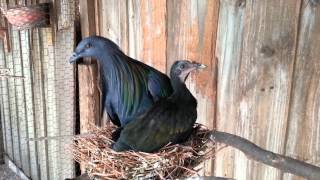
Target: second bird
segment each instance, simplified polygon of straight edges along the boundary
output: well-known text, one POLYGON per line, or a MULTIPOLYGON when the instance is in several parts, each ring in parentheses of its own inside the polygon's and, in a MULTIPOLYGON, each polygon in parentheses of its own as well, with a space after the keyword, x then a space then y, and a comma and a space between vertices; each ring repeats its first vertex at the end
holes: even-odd
POLYGON ((186 86, 185 81, 191 71, 207 67, 205 65, 193 62, 182 60, 184 61, 177 61, 172 65, 170 74, 171 78, 171 83, 174 91, 172 95, 155 103, 149 111, 143 116, 127 124, 122 131, 120 136, 116 143, 113 145, 113 149, 117 151, 133 150, 135 151, 152 152, 156 151, 170 142, 175 143, 185 142, 192 132, 194 124, 197 118, 197 102, 196 100, 186 86))

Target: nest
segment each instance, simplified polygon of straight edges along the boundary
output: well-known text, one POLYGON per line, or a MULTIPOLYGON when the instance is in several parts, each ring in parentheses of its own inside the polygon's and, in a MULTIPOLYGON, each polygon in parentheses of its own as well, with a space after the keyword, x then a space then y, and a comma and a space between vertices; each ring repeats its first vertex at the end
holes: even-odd
POLYGON ((205 160, 213 157, 213 143, 209 139, 210 130, 201 125, 197 124, 194 128, 194 131, 188 141, 184 144, 168 145, 164 147, 155 153, 148 153, 128 151, 124 152, 116 152, 109 147, 114 143, 111 139, 112 132, 116 129, 112 124, 102 128, 91 126, 91 133, 88 135, 75 137, 72 149, 74 159, 84 167, 89 176, 101 179, 136 179, 140 177, 156 179, 172 179, 184 177, 188 177, 198 175, 199 170, 201 170, 200 164, 205 160))

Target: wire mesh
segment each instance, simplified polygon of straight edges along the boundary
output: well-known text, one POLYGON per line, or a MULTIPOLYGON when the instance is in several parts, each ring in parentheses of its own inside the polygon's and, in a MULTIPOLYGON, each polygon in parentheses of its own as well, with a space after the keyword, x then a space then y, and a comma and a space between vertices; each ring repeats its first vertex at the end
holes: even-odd
MULTIPOLYGON (((75 109, 75 86, 74 67, 68 63, 68 58, 73 51, 75 42, 73 21, 74 13, 74 8, 70 10, 69 7, 73 6, 74 1, 66 1, 59 1, 62 14, 57 13, 59 31, 53 32, 53 28, 45 28, 29 30, 25 30, 9 29, 9 33, 12 47, 12 49, 9 53, 5 51, 4 44, 0 40, 0 69, 5 70, 0 72, 0 114, 4 148, 5 153, 24 174, 34 180, 59 179, 69 178, 74 176, 74 162, 71 154, 67 152, 65 148, 72 143, 71 137, 68 139, 60 138, 48 141, 29 141, 30 138, 35 138, 53 136, 74 135, 75 109), (2 76, 5 71, 6 75, 2 76)), ((4 1, 0 2, 3 6, 4 1)))

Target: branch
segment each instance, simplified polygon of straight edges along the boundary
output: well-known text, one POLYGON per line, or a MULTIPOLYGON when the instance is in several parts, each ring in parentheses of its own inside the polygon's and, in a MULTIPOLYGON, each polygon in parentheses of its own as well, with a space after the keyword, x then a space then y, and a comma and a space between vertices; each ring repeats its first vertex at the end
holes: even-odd
POLYGON ((231 146, 241 151, 249 158, 276 168, 282 171, 297 175, 306 178, 310 180, 320 180, 320 167, 315 166, 299 160, 295 159, 282 155, 271 152, 261 148, 248 140, 238 136, 231 134, 223 132, 217 131, 212 131, 210 139, 214 141, 226 144, 231 146))

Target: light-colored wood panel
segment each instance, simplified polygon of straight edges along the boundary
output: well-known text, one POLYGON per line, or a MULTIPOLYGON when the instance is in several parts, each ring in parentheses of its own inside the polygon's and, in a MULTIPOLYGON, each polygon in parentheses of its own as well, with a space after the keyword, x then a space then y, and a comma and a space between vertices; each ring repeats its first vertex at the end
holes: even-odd
MULTIPOLYGON (((23 79, 15 79, 15 84, 16 90, 15 95, 17 104, 18 122, 18 127, 20 143, 20 148, 22 167, 21 167, 27 176, 30 176, 29 151, 29 145, 27 141, 26 142, 27 137, 26 118, 26 107, 24 93, 24 84, 23 79)), ((14 69, 12 71, 15 76, 23 76, 22 57, 21 36, 20 32, 18 31, 16 32, 15 33, 15 44, 18 46, 14 48, 16 54, 15 55, 13 60, 14 65, 14 69)))
MULTIPOLYGON (((300 0, 290 1, 246 1, 244 4, 238 3, 233 4, 245 8, 243 23, 244 27, 241 45, 242 49, 236 51, 240 52, 241 58, 235 60, 236 67, 230 64, 223 67, 224 69, 219 70, 219 77, 229 77, 229 79, 219 81, 218 87, 224 87, 230 83, 226 81, 233 80, 236 82, 233 87, 225 90, 230 92, 234 99, 226 98, 232 101, 219 101, 219 105, 226 103, 221 107, 229 107, 236 114, 229 117, 229 109, 219 110, 218 129, 224 131, 228 131, 246 138, 267 149, 279 153, 284 153, 286 128, 287 124, 293 66, 294 62, 298 22, 299 18, 300 0), (228 67, 236 68, 231 71, 228 67), (228 128, 229 125, 236 128, 228 128)), ((248 160, 241 152, 237 151, 235 153, 231 153, 232 159, 228 159, 230 164, 226 165, 230 174, 217 174, 220 175, 232 176, 236 179, 277 179, 281 178, 281 172, 269 167, 248 160)), ((225 99, 225 97, 219 95, 219 98, 225 99)), ((223 92, 219 88, 219 94, 223 92)))
POLYGON ((128 25, 128 10, 127 12, 128 5, 128 1, 121 1, 115 0, 103 1, 104 0, 100 1, 101 7, 100 11, 101 15, 100 19, 101 19, 100 31, 101 35, 110 39, 116 43, 125 53, 128 53, 128 48, 129 44, 128 39, 129 32, 128 25))
MULTIPOLYGON (((168 1, 168 11, 167 15, 168 25, 167 29, 168 33, 167 42, 167 70, 169 70, 174 61, 181 59, 186 59, 196 61, 207 65, 208 67, 203 71, 192 75, 187 82, 189 88, 198 101, 198 117, 197 122, 204 124, 210 128, 215 127, 215 120, 214 118, 215 108, 216 78, 215 74, 216 72, 215 44, 217 25, 218 1, 168 1)), ((208 163, 204 173, 206 175, 212 175, 212 166, 208 163)))
MULTIPOLYGON (((47 136, 46 125, 45 127, 46 120, 46 116, 44 100, 45 96, 44 95, 43 74, 42 59, 41 61, 42 56, 40 53, 42 45, 41 32, 42 30, 38 29, 33 31, 33 40, 32 63, 33 69, 32 78, 34 94, 34 102, 36 133, 37 137, 43 137, 47 136)), ((40 170, 39 168, 40 174, 40 179, 48 179, 49 169, 47 162, 48 162, 47 151, 47 142, 43 141, 39 141, 37 148, 40 170)))
MULTIPOLYGON (((97 63, 89 59, 86 60, 93 63, 91 64, 82 64, 78 65, 79 84, 80 116, 80 132, 82 133, 86 132, 91 124, 95 124, 99 122, 101 113, 100 112, 100 93, 98 87, 99 85, 97 80, 98 76, 98 68, 97 63)), ((82 37, 86 37, 95 34, 95 11, 94 7, 95 7, 94 1, 86 0, 80 0, 80 11, 81 29, 82 37)))
MULTIPOLYGON (((216 128, 231 133, 235 131, 238 113, 238 108, 237 101, 239 82, 238 77, 241 57, 244 23, 244 7, 237 4, 236 1, 232 2, 228 1, 221 1, 219 12, 219 20, 216 51, 218 59, 218 78, 217 101, 217 119, 216 128)), ((233 171, 234 167, 234 159, 235 151, 231 148, 226 148, 216 154, 215 167, 215 175, 220 176, 233 177, 234 175, 233 171)), ((247 160, 237 162, 240 164, 245 164, 243 168, 246 168, 247 160)), ((238 155, 244 158, 246 157, 241 154, 238 155)))
MULTIPOLYGON (((294 69, 291 103, 289 114, 289 118, 286 148, 286 155, 320 166, 320 78, 320 11, 319 7, 315 7, 311 2, 303 1, 304 2, 301 9, 301 18, 300 23, 298 44, 294 69)), ((287 174, 285 174, 283 179, 297 180, 302 178, 287 174)))
MULTIPOLYGON (((10 111, 9 113, 11 118, 11 122, 13 146, 13 159, 16 163, 16 165, 20 168, 22 168, 21 153, 20 151, 21 149, 19 125, 19 114, 16 95, 17 95, 15 83, 17 81, 13 78, 9 78, 8 81, 9 103, 10 111)), ((14 73, 15 64, 14 63, 17 58, 17 56, 19 53, 18 44, 17 40, 14 41, 12 41, 12 51, 8 57, 7 55, 6 62, 7 66, 10 70, 11 68, 11 73, 14 73)), ((17 31, 12 31, 11 34, 12 37, 17 37, 17 31)))
MULTIPOLYGON (((40 52, 41 58, 41 68, 42 79, 43 83, 41 88, 43 88, 44 103, 43 103, 45 114, 45 120, 44 125, 45 135, 50 137, 55 136, 59 136, 59 120, 57 114, 56 101, 57 99, 55 85, 56 81, 55 80, 55 65, 56 63, 54 57, 54 47, 52 41, 52 28, 42 28, 40 36, 41 36, 41 44, 40 48, 41 48, 40 52)), ((51 179, 60 179, 58 170, 59 164, 59 142, 55 141, 46 141, 47 150, 46 151, 48 171, 48 177, 51 179)))
MULTIPOLYGON (((70 56, 73 51, 75 45, 74 34, 74 28, 62 31, 56 32, 55 53, 55 77, 55 81, 56 105, 57 115, 56 119, 58 126, 58 131, 59 135, 73 135, 75 132, 75 123, 76 110, 75 105, 76 101, 75 94, 75 85, 74 68, 67 60, 70 56)), ((55 169, 58 179, 62 179, 69 178, 74 176, 75 170, 73 158, 71 153, 65 150, 66 146, 70 146, 72 142, 72 138, 61 138, 58 142, 58 151, 55 158, 58 158, 57 165, 57 169, 55 169)))
POLYGON ((142 0, 141 3, 140 15, 141 21, 140 19, 141 24, 142 36, 142 55, 141 59, 146 63, 151 66, 165 73, 166 71, 166 44, 167 40, 166 31, 166 12, 167 0, 156 0, 152 1, 146 0, 142 0))
MULTIPOLYGON (((32 56, 30 51, 31 47, 30 36, 30 31, 28 31, 22 35, 22 39, 25 41, 21 44, 26 48, 21 49, 23 50, 23 62, 24 74, 25 80, 24 78, 25 87, 24 92, 25 92, 27 115, 27 123, 28 135, 26 135, 30 138, 34 138, 37 137, 36 129, 35 112, 34 106, 33 83, 32 74, 33 74, 32 70, 33 64, 32 56)), ((40 173, 38 167, 39 167, 38 152, 37 145, 38 147, 38 142, 30 141, 29 142, 30 166, 31 172, 30 177, 35 180, 39 180, 40 178, 40 173)))

